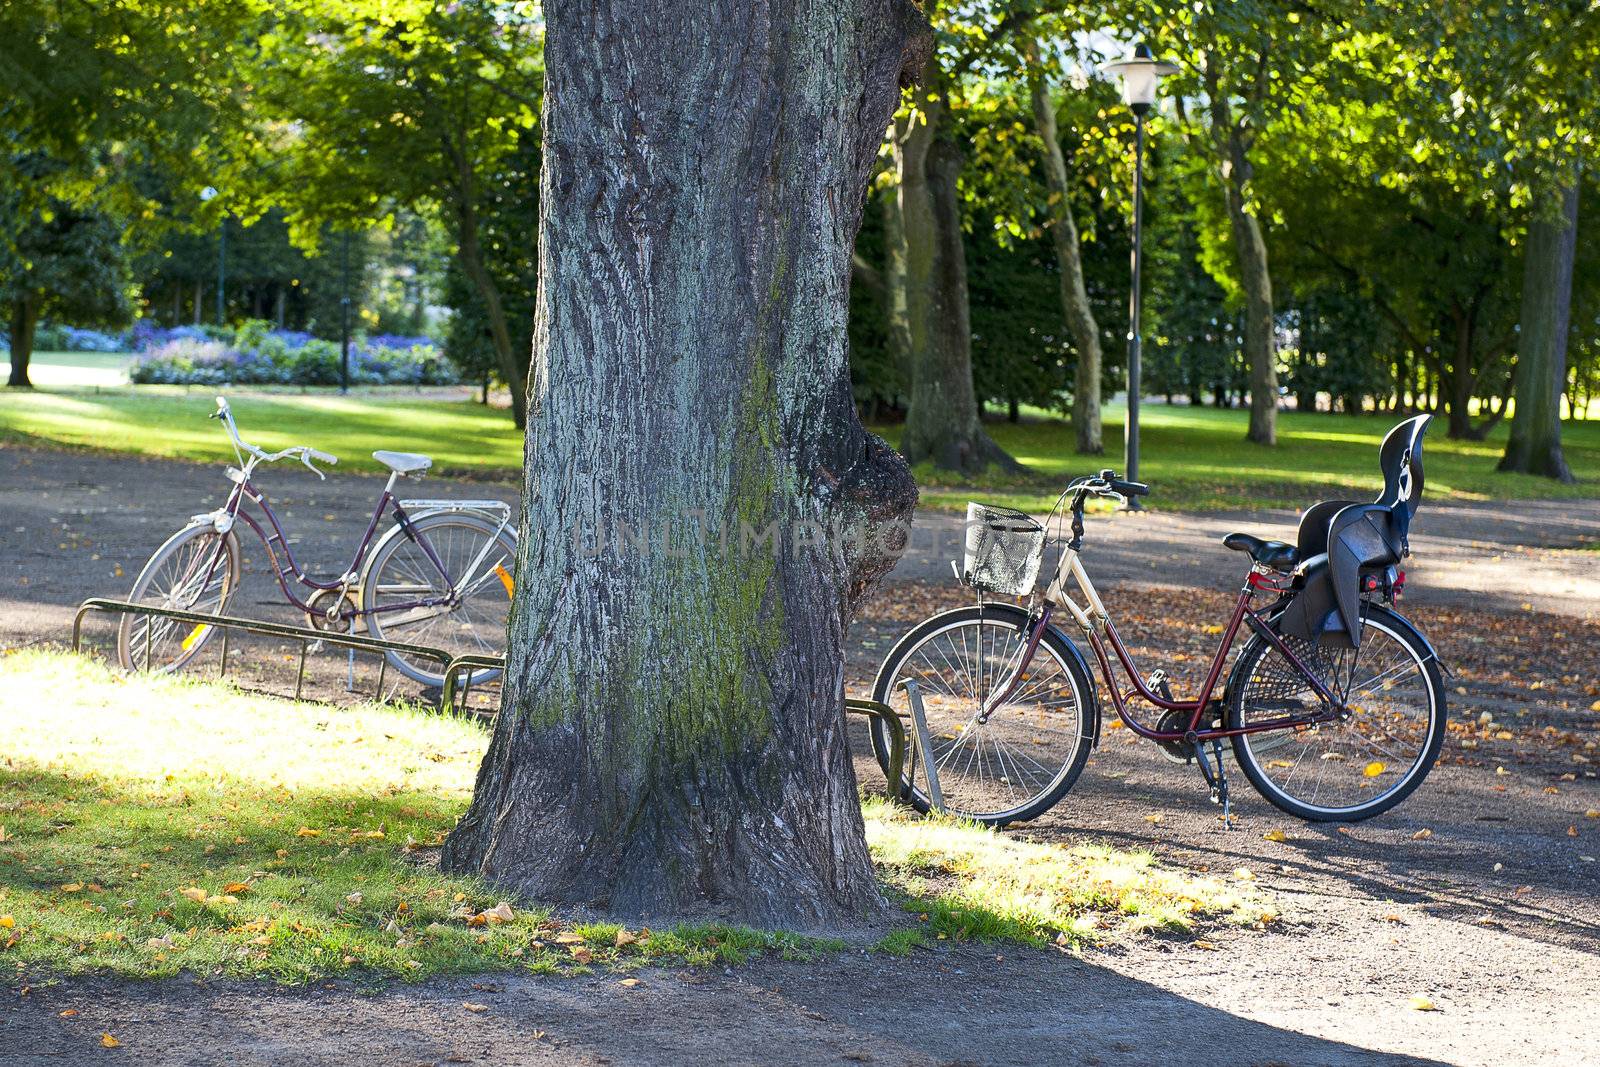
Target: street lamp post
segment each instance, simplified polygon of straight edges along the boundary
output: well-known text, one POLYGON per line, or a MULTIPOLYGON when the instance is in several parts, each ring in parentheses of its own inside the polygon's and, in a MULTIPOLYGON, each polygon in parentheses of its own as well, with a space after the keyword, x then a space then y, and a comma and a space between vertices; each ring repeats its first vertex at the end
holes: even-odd
MULTIPOLYGON (((225 274, 227 215, 224 214, 219 225, 219 239, 217 269, 216 314, 218 326, 223 326, 225 318, 225 274)), ((218 191, 213 187, 208 186, 200 192, 200 197, 203 202, 209 202, 218 195, 218 191)), ((200 315, 198 305, 195 310, 197 323, 200 315)))
MULTIPOLYGON (((1128 58, 1105 65, 1102 69, 1122 77, 1123 100, 1136 116, 1135 194, 1131 262, 1131 281, 1128 353, 1127 415, 1125 423, 1125 478, 1137 482, 1139 473, 1139 413, 1141 393, 1142 199, 1145 117, 1154 103, 1160 78, 1177 72, 1176 65, 1155 59, 1149 45, 1140 43, 1128 58)), ((1141 510, 1138 498, 1129 498, 1129 510, 1141 510)))
POLYGON ((350 231, 345 229, 343 236, 342 249, 342 287, 343 291, 341 299, 341 393, 348 393, 349 386, 350 336, 350 313, 351 307, 350 284, 350 231))

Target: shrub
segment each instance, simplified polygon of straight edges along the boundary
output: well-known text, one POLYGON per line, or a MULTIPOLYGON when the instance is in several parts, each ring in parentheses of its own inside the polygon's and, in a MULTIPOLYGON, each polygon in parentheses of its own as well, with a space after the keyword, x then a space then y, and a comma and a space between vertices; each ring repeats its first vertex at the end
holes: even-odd
MULTIPOLYGON (((279 384, 333 386, 341 380, 341 352, 338 344, 295 331, 275 330, 263 321, 251 320, 221 339, 210 339, 205 331, 183 326, 169 330, 144 329, 135 331, 143 353, 129 374, 135 383, 186 384, 279 384)), ((390 384, 425 385, 452 384, 460 380, 457 372, 432 342, 423 338, 384 335, 357 339, 351 345, 350 382, 359 385, 390 384)))

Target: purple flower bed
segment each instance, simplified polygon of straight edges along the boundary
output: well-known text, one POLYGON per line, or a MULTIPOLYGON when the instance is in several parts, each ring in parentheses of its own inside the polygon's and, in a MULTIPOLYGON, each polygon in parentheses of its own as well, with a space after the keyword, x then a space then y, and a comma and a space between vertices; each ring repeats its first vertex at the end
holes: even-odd
MULTIPOLYGON (((129 374, 134 383, 338 385, 341 377, 341 355, 338 345, 297 331, 273 330, 265 322, 251 321, 232 331, 190 327, 134 329, 140 355, 129 374)), ((445 358, 439 347, 427 338, 383 335, 353 340, 350 361, 351 384, 455 384, 460 374, 445 358)))

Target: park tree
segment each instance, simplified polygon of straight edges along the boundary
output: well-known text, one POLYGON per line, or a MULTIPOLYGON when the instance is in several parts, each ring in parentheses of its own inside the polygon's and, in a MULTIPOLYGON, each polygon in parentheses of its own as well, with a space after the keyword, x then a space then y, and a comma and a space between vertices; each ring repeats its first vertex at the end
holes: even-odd
POLYGON ((9 387, 31 387, 29 372, 36 328, 42 316, 54 316, 81 326, 122 326, 132 316, 128 261, 120 221, 92 209, 82 209, 60 200, 49 200, 40 208, 16 210, 17 196, 0 196, 0 301, 6 309, 9 340, 9 387))
POLYGON ((967 158, 952 113, 967 92, 983 93, 985 87, 962 84, 1012 36, 1039 15, 1035 5, 959 4, 931 0, 924 6, 938 30, 938 40, 895 122, 891 142, 897 203, 889 227, 891 246, 885 280, 892 287, 903 286, 903 295, 891 287, 890 308, 904 308, 904 319, 891 318, 891 330, 903 324, 911 393, 900 448, 911 463, 927 462, 948 470, 977 471, 993 465, 1014 469, 1018 466, 984 431, 972 374, 972 339, 960 177, 967 158))
POLYGON ((1099 327, 1086 288, 1079 228, 1074 218, 1075 200, 1073 185, 1062 149, 1057 116, 1057 107, 1043 69, 1038 44, 1030 40, 1025 47, 1026 57, 1033 62, 1029 75, 1030 104, 1049 192, 1049 231, 1057 262, 1063 314, 1077 353, 1071 417, 1076 451, 1095 455, 1104 451, 1101 411, 1102 357, 1099 327))
POLYGON ((1328 37, 1344 31, 1344 5, 1337 0, 1315 5, 1275 0, 1205 0, 1184 4, 1155 0, 1123 8, 1123 24, 1130 33, 1159 42, 1165 57, 1181 65, 1169 88, 1179 101, 1178 118, 1192 150, 1209 160, 1211 176, 1221 200, 1226 228, 1209 236, 1210 241, 1224 243, 1230 252, 1229 277, 1218 280, 1241 296, 1244 315, 1244 354, 1249 376, 1250 412, 1247 439, 1266 445, 1275 444, 1278 392, 1273 281, 1266 229, 1271 218, 1255 184, 1259 138, 1272 119, 1319 89, 1309 74, 1326 51, 1328 37))
POLYGON ((542 900, 589 903, 627 914, 699 913, 792 928, 848 927, 883 909, 868 857, 843 722, 842 631, 858 598, 891 564, 883 538, 908 517, 916 495, 905 463, 859 424, 851 396, 844 327, 853 247, 870 172, 897 100, 897 82, 924 68, 926 23, 910 0, 760 0, 725 6, 678 0, 559 1, 543 8, 548 25, 537 305, 527 435, 527 472, 505 696, 469 811, 444 845, 445 869, 478 873, 542 900))
POLYGON ((307 0, 281 9, 257 59, 258 89, 265 109, 292 130, 286 150, 266 152, 258 198, 281 206, 303 239, 312 242, 321 225, 362 226, 389 221, 400 208, 441 217, 455 241, 455 267, 472 288, 472 310, 486 329, 500 375, 511 391, 513 418, 525 422, 529 351, 519 343, 531 326, 512 319, 529 279, 518 273, 500 274, 495 267, 518 259, 494 248, 497 215, 503 213, 506 175, 522 176, 516 199, 530 201, 536 194, 526 183, 537 127, 543 83, 542 48, 543 23, 534 5, 506 0, 465 0, 447 5, 418 0, 376 5, 360 0, 307 0))

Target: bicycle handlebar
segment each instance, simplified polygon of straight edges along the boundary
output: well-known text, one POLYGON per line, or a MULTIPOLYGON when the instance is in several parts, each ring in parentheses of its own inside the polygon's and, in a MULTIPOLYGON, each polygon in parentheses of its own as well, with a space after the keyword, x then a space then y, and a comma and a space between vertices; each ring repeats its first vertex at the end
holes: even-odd
POLYGON ((1076 490, 1099 496, 1115 496, 1125 499, 1137 496, 1147 496, 1151 490, 1147 484, 1129 481, 1119 478, 1114 470, 1104 469, 1098 475, 1078 477, 1068 487, 1068 492, 1076 490))
POLYGON ((217 409, 210 417, 222 421, 242 461, 242 453, 248 453, 261 462, 275 462, 282 459, 296 457, 312 472, 325 479, 325 475, 312 464, 313 459, 331 465, 339 463, 337 457, 308 446, 295 446, 273 453, 267 453, 259 447, 242 440, 226 397, 218 395, 216 399, 217 409))

